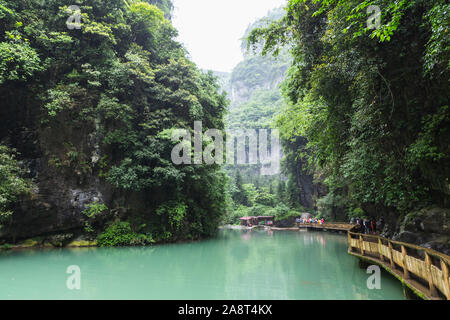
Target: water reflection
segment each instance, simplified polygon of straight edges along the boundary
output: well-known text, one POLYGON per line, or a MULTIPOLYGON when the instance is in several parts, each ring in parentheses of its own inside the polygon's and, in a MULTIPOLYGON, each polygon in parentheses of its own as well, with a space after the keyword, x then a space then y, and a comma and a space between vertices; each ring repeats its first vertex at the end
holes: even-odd
POLYGON ((367 274, 358 267, 356 259, 347 255, 346 236, 316 232, 297 232, 262 230, 222 230, 216 239, 201 242, 158 246, 146 248, 76 249, 41 251, 13 252, 0 254, 0 299, 229 299, 233 300, 274 299, 403 299, 401 285, 389 276, 383 275, 381 291, 371 291, 366 288, 367 274), (65 286, 66 270, 68 265, 79 265, 82 272, 82 290, 78 292, 68 291, 65 286))

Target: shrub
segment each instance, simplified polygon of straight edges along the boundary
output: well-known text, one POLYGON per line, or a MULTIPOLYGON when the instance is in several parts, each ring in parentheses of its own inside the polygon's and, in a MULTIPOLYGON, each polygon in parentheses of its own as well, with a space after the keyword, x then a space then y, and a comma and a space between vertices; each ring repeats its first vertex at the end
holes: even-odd
POLYGON ((103 233, 98 236, 97 240, 100 247, 130 246, 142 245, 146 245, 151 244, 154 242, 151 235, 147 234, 139 234, 133 231, 129 222, 116 222, 108 227, 103 233))
POLYGON ((92 218, 99 214, 108 210, 108 208, 105 204, 97 202, 95 202, 90 204, 89 204, 85 207, 87 207, 83 212, 83 214, 89 218, 92 218))

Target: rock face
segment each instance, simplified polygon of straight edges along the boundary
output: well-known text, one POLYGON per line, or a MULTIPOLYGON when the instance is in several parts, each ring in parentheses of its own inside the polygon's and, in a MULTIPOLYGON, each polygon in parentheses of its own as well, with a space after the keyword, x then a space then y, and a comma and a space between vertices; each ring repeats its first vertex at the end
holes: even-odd
POLYGON ((419 211, 408 214, 399 224, 399 229, 392 239, 415 244, 425 247, 430 248, 449 255, 450 253, 450 209, 446 209, 433 207, 431 208, 426 208, 419 211))
POLYGON ((296 176, 296 181, 299 192, 299 201, 302 206, 316 210, 317 210, 316 201, 326 195, 327 193, 326 187, 320 183, 314 182, 314 176, 303 171, 299 171, 299 172, 296 176))
POLYGON ((38 115, 33 115, 23 121, 11 121, 8 130, 0 130, 0 143, 6 143, 17 149, 21 165, 33 180, 34 186, 31 197, 22 200, 13 212, 12 222, 0 228, 0 241, 14 243, 24 239, 36 237, 45 237, 58 239, 63 237, 64 241, 54 240, 58 242, 66 242, 71 240, 66 235, 70 234, 75 237, 83 232, 87 218, 83 213, 87 205, 94 202, 109 204, 112 198, 111 188, 99 179, 97 162, 100 155, 98 145, 97 128, 89 125, 77 128, 71 126, 69 121, 63 118, 59 120, 68 124, 64 127, 50 130, 39 125, 40 119, 38 115), (79 156, 70 158, 70 152, 79 156))
POLYGON ((235 81, 230 81, 231 97, 231 104, 230 108, 232 109, 239 106, 239 105, 248 101, 251 97, 253 93, 257 90, 263 89, 268 90, 276 89, 281 83, 284 79, 284 75, 279 75, 273 79, 268 79, 268 81, 260 83, 258 86, 251 86, 246 82, 241 80, 235 81))
POLYGON ((295 226, 296 220, 296 219, 297 218, 293 217, 288 219, 277 221, 275 221, 274 226, 280 228, 289 228, 295 226))
POLYGON ((365 204, 363 207, 366 216, 376 218, 377 222, 383 222, 379 229, 381 232, 381 236, 398 241, 405 242, 418 245, 423 247, 430 248, 448 255, 450 254, 450 209, 447 208, 431 207, 424 208, 420 210, 412 212, 405 216, 399 218, 399 213, 393 208, 387 208, 379 205, 365 204))
MULTIPOLYGON (((321 198, 327 195, 328 191, 326 187, 319 181, 315 181, 314 175, 307 171, 306 166, 306 161, 302 159, 296 159, 295 175, 295 179, 296 185, 298 189, 298 195, 299 203, 304 207, 313 209, 317 211, 316 201, 321 198)), ((304 148, 308 141, 304 138, 299 138, 299 148, 304 148)), ((320 176, 317 172, 316 175, 320 180, 320 176)))

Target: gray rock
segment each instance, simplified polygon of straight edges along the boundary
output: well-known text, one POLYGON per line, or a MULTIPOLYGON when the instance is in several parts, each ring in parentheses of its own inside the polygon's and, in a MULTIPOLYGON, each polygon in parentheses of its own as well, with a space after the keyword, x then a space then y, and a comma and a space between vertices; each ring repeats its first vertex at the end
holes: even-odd
POLYGON ((416 234, 408 231, 405 231, 401 233, 394 237, 393 236, 393 240, 410 243, 416 243, 420 242, 419 237, 420 239, 419 235, 416 234))
POLYGON ((289 228, 295 226, 296 220, 296 218, 295 217, 287 219, 274 222, 274 226, 280 228, 289 228))
POLYGON ((400 231, 396 239, 400 241, 407 242, 433 249, 448 254, 450 251, 450 209, 431 207, 410 213, 403 219, 399 226, 400 231))

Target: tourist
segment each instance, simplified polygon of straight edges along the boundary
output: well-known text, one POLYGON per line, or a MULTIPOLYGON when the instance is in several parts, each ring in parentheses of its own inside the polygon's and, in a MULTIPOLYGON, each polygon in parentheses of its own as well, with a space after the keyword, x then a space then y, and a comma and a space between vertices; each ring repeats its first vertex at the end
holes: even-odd
POLYGON ((383 229, 384 227, 384 219, 382 216, 379 221, 377 227, 377 231, 378 229, 380 233, 383 229))
POLYGON ((363 221, 364 226, 364 230, 365 232, 363 233, 367 234, 370 234, 370 228, 369 221, 368 219, 364 219, 364 223, 363 221))

